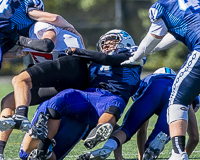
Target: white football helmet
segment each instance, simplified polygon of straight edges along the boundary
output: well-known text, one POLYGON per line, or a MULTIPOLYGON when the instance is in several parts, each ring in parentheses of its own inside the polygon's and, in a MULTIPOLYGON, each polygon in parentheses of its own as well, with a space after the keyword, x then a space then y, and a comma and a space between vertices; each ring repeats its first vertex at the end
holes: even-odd
POLYGON ((152 74, 171 74, 176 75, 176 72, 170 68, 166 67, 163 67, 158 69, 152 74))
POLYGON ((97 43, 97 47, 98 51, 104 52, 103 47, 104 46, 106 41, 111 40, 116 40, 115 44, 114 49, 113 49, 107 52, 113 52, 117 50, 118 49, 122 48, 135 46, 135 44, 133 38, 126 32, 122 30, 116 29, 114 29, 109 31, 108 32, 101 36, 98 42, 97 43))

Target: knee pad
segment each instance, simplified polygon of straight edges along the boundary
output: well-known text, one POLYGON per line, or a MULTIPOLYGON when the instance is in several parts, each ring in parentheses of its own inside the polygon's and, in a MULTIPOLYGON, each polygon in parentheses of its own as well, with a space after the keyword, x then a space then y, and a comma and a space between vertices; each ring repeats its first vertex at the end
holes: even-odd
POLYGON ((117 121, 118 121, 121 116, 121 112, 119 108, 114 106, 112 106, 108 107, 105 111, 105 113, 109 113, 115 116, 117 121))
POLYGON ((182 119, 188 121, 188 114, 189 106, 186 106, 178 104, 172 104, 174 105, 170 105, 167 110, 167 120, 168 124, 169 124, 175 121, 182 119))
POLYGON ((51 119, 57 119, 58 120, 62 118, 63 117, 59 114, 61 113, 59 113, 55 110, 50 108, 47 108, 46 112, 47 116, 51 119))

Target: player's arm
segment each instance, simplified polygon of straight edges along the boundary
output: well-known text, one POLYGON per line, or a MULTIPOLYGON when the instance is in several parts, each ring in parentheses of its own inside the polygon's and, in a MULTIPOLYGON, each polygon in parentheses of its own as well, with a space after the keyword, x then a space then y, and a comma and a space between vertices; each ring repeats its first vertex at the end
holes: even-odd
POLYGON ((121 65, 119 64, 125 60, 128 60, 130 56, 124 53, 113 55, 108 55, 104 53, 96 51, 89 50, 77 48, 69 48, 65 51, 70 55, 75 56, 87 59, 87 60, 92 61, 96 63, 104 65, 109 65, 114 66, 121 65))
POLYGON ((197 122, 194 110, 193 109, 192 105, 191 105, 188 112, 188 127, 187 132, 189 136, 189 138, 186 146, 185 149, 188 155, 189 156, 190 156, 192 152, 193 152, 199 141, 199 135, 197 122))
POLYGON ((44 33, 42 38, 40 39, 33 39, 26 37, 20 36, 19 39, 19 44, 22 46, 26 47, 39 51, 43 52, 47 52, 50 53, 54 48, 56 41, 56 34, 54 30, 55 29, 50 29, 46 31, 44 32, 46 33, 44 33))
POLYGON ((76 30, 72 24, 71 24, 61 16, 60 15, 47 12, 35 9, 29 10, 28 13, 29 17, 34 20, 44 22, 49 23, 56 26, 67 30, 77 35, 81 38, 83 45, 84 45, 83 39, 80 33, 76 30))
POLYGON ((147 120, 140 128, 137 132, 137 139, 138 153, 138 160, 142 160, 143 155, 144 151, 144 147, 146 142, 147 136, 147 129, 149 121, 147 120))
POLYGON ((73 25, 72 25, 61 16, 60 15, 47 12, 35 9, 31 9, 33 10, 29 10, 28 13, 29 17, 34 20, 44 22, 49 23, 58 27, 64 28, 67 27, 74 28, 73 25))
POLYGON ((169 48, 174 45, 175 45, 180 41, 176 40, 176 39, 172 34, 168 33, 163 37, 163 38, 159 44, 158 42, 158 45, 151 51, 154 52, 155 52, 168 49, 169 48))
POLYGON ((135 64, 133 63, 141 61, 141 59, 151 53, 152 51, 158 44, 167 33, 168 30, 163 20, 161 18, 152 23, 147 34, 146 35, 139 45, 137 51, 134 52, 132 57, 130 57, 128 61, 123 62, 122 65, 129 64, 135 64))

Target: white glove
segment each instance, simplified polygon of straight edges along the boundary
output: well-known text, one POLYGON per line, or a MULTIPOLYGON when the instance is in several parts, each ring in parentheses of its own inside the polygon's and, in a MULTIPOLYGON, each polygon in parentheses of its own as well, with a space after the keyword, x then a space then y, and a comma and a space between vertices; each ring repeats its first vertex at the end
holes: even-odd
POLYGON ((136 60, 132 57, 130 57, 129 60, 127 60, 121 63, 121 65, 139 65, 143 66, 144 62, 143 59, 142 59, 135 61, 136 60))

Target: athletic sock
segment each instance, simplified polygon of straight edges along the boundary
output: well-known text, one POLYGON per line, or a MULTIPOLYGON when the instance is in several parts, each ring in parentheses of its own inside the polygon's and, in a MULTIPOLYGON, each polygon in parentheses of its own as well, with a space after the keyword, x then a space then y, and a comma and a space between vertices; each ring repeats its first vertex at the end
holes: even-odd
POLYGON ((117 141, 117 140, 119 141, 117 138, 110 138, 106 142, 103 147, 108 147, 112 149, 112 151, 115 150, 116 148, 118 148, 119 145, 117 141), (117 139, 117 140, 116 139, 117 139))
POLYGON ((16 110, 16 115, 19 115, 27 117, 28 115, 28 106, 22 105, 20 106, 18 106, 16 110))
POLYGON ((176 137, 172 137, 172 143, 174 152, 178 154, 182 152, 184 152, 185 148, 185 136, 174 136, 176 137))
POLYGON ((6 146, 6 142, 5 141, 1 141, 0 139, 0 154, 3 154, 5 146, 6 146))

